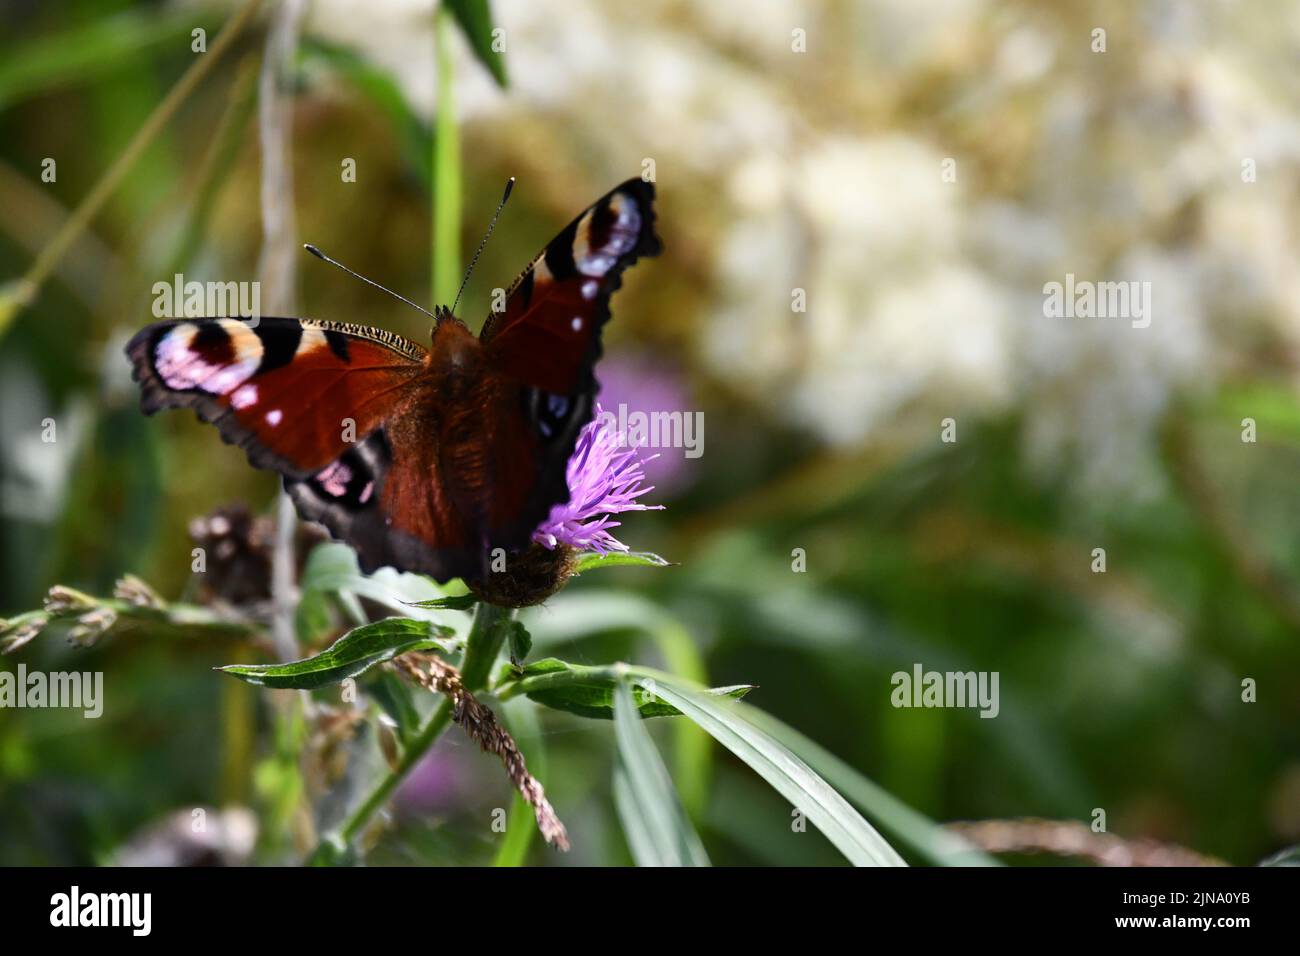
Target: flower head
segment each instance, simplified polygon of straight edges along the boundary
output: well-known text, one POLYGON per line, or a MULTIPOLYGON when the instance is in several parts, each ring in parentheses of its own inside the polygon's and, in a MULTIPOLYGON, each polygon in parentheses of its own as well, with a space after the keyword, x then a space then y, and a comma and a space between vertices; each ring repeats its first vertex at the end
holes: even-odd
POLYGON ((566 476, 570 497, 569 502, 553 506, 549 516, 534 532, 532 540, 553 551, 559 544, 580 550, 591 550, 603 554, 613 551, 627 551, 628 547, 610 534, 609 529, 620 526, 611 516, 629 511, 660 510, 663 506, 641 504, 637 499, 653 490, 653 486, 644 486, 644 460, 636 447, 627 445, 624 436, 616 431, 612 418, 597 404, 594 418, 582 429, 567 465, 566 476))

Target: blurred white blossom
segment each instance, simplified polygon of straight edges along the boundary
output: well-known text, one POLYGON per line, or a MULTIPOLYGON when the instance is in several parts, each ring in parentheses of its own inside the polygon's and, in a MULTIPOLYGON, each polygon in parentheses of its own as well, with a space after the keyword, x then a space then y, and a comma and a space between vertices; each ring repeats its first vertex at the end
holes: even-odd
MULTIPOLYGON (((1300 14, 1295 9, 1147 0, 1096 11, 1070 5, 1036 7, 982 0, 820 2, 686 5, 658 0, 627 6, 580 0, 497 0, 492 11, 504 31, 512 88, 502 93, 459 42, 458 101, 465 121, 503 130, 503 152, 583 178, 627 174, 646 156, 657 160, 666 235, 698 253, 693 263, 702 273, 690 328, 702 366, 769 415, 806 428, 833 446, 851 446, 912 427, 917 444, 933 442, 938 418, 1018 414, 1033 467, 1087 486, 1140 491, 1154 473, 1155 430, 1173 402, 1215 384, 1262 341, 1300 348, 1300 197, 1293 185, 1300 162, 1300 76, 1292 69, 1300 46, 1300 14), (1122 319, 1049 318, 1043 314, 1043 285, 1068 273, 1086 281, 1130 280, 1152 283, 1153 322, 1143 330, 1122 319), (1096 27, 1107 28, 1107 52, 1091 50, 1096 27), (805 30, 807 53, 790 50, 794 29, 805 30), (1242 180, 1245 161, 1254 165, 1255 182, 1242 180), (791 308, 802 289, 807 311, 791 308)), ((356 6, 343 0, 316 0, 310 29, 359 49, 393 72, 418 114, 430 116, 434 100, 430 1, 371 0, 360 31, 356 6)))

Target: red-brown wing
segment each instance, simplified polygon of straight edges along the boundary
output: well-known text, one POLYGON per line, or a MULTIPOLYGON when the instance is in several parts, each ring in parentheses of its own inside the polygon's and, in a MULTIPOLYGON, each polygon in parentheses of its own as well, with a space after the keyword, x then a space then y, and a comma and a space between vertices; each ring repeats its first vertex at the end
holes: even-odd
POLYGON ((489 385, 483 402, 496 426, 483 452, 495 481, 484 518, 491 540, 511 548, 522 545, 555 504, 567 501, 566 467, 581 428, 591 420, 598 385, 592 370, 601 353, 601 329, 610 318, 609 299, 620 286, 622 273, 641 256, 657 256, 662 245, 654 230, 654 185, 639 179, 624 182, 591 205, 552 240, 511 288, 502 313, 490 315, 481 334, 489 385))
POLYGON ((368 573, 385 566, 429 575, 438 580, 479 576, 484 564, 484 548, 474 546, 473 527, 451 499, 439 460, 436 432, 422 433, 414 426, 426 417, 419 399, 407 409, 412 414, 385 423, 320 473, 304 481, 285 479, 285 486, 302 516, 323 523, 336 537, 351 544, 357 552, 361 568, 368 573))
POLYGON ((610 317, 609 298, 621 286, 621 273, 641 256, 657 255, 662 246, 654 231, 654 184, 633 178, 616 187, 577 217, 546 246, 508 291, 503 313, 490 315, 480 335, 491 367, 514 380, 552 394, 570 396, 592 386, 592 367, 600 354, 600 329, 610 317))
POLYGON ((203 420, 217 425, 223 439, 244 449, 253 466, 278 470, 302 517, 321 523, 357 550, 361 566, 368 571, 388 565, 445 579, 472 571, 464 523, 446 500, 438 470, 436 431, 421 428, 436 417, 433 391, 423 362, 426 351, 412 342, 380 330, 346 324, 266 317, 256 325, 233 319, 176 320, 149 325, 132 339, 126 350, 142 389, 142 409, 149 414, 163 408, 192 407, 203 420))
POLYGON ((480 569, 486 570, 491 549, 501 547, 510 552, 524 547, 555 501, 567 499, 567 485, 562 483, 556 497, 544 501, 535 498, 549 450, 535 427, 524 393, 535 390, 486 373, 475 385, 471 394, 441 402, 436 441, 438 450, 437 461, 447 502, 464 523, 467 543, 476 543, 480 569))
POLYGON ((244 448, 253 466, 274 469, 291 478, 306 478, 322 470, 353 444, 370 434, 403 401, 422 369, 424 349, 400 337, 364 327, 296 319, 264 317, 256 325, 236 319, 176 320, 149 325, 134 337, 126 349, 142 391, 142 409, 149 415, 162 408, 192 407, 202 420, 216 424, 224 440, 244 448))

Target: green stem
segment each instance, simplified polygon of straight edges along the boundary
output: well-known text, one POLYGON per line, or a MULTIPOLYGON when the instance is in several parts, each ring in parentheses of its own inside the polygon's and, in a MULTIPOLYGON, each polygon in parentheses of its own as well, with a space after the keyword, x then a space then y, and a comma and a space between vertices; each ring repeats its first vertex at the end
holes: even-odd
POLYGON ((433 202, 432 255, 432 299, 435 305, 452 305, 460 275, 459 236, 462 202, 459 139, 454 106, 454 74, 450 38, 452 31, 451 14, 444 4, 435 13, 434 27, 437 76, 436 109, 433 142, 432 192, 433 202))
POLYGON ((460 668, 461 681, 464 687, 472 692, 486 687, 492 669, 509 629, 501 625, 513 617, 514 611, 481 601, 477 606, 473 623, 467 639, 466 649, 460 668))
MULTIPOLYGON (((399 761, 349 817, 338 832, 339 842, 346 847, 356 839, 372 817, 387 801, 396 788, 422 758, 451 721, 452 705, 450 698, 444 698, 418 734, 405 749, 399 761)), ((466 645, 466 649, 460 670, 463 684, 468 691, 484 687, 508 630, 497 625, 498 621, 509 619, 514 612, 481 602, 477 607, 466 645)))
POLYGON ((155 634, 191 638, 198 632, 220 637, 238 638, 252 636, 261 629, 252 623, 223 618, 204 607, 182 604, 169 604, 162 608, 141 607, 128 601, 115 598, 102 599, 85 596, 86 604, 73 609, 52 613, 42 610, 29 611, 8 619, 0 618, 0 638, 26 625, 42 630, 52 622, 74 623, 81 616, 93 611, 108 611, 115 615, 112 625, 104 628, 104 632, 131 625, 155 634))
POLYGON ((398 785, 429 749, 450 722, 452 707, 450 698, 444 698, 429 720, 405 750, 396 766, 385 776, 361 805, 352 813, 338 833, 343 846, 351 845, 378 809, 385 804, 398 785))

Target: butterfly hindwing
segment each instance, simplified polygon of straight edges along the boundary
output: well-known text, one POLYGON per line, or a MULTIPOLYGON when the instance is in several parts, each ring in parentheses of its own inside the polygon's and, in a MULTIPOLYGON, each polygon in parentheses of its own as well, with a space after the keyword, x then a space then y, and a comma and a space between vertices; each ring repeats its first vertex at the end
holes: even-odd
POLYGON ((425 574, 441 580, 475 574, 482 563, 460 516, 449 504, 437 474, 430 447, 422 442, 410 442, 390 437, 390 429, 401 435, 401 422, 393 422, 380 427, 317 474, 305 480, 284 479, 286 489, 302 517, 324 524, 337 539, 348 542, 357 552, 360 568, 368 574, 384 566, 425 574))

